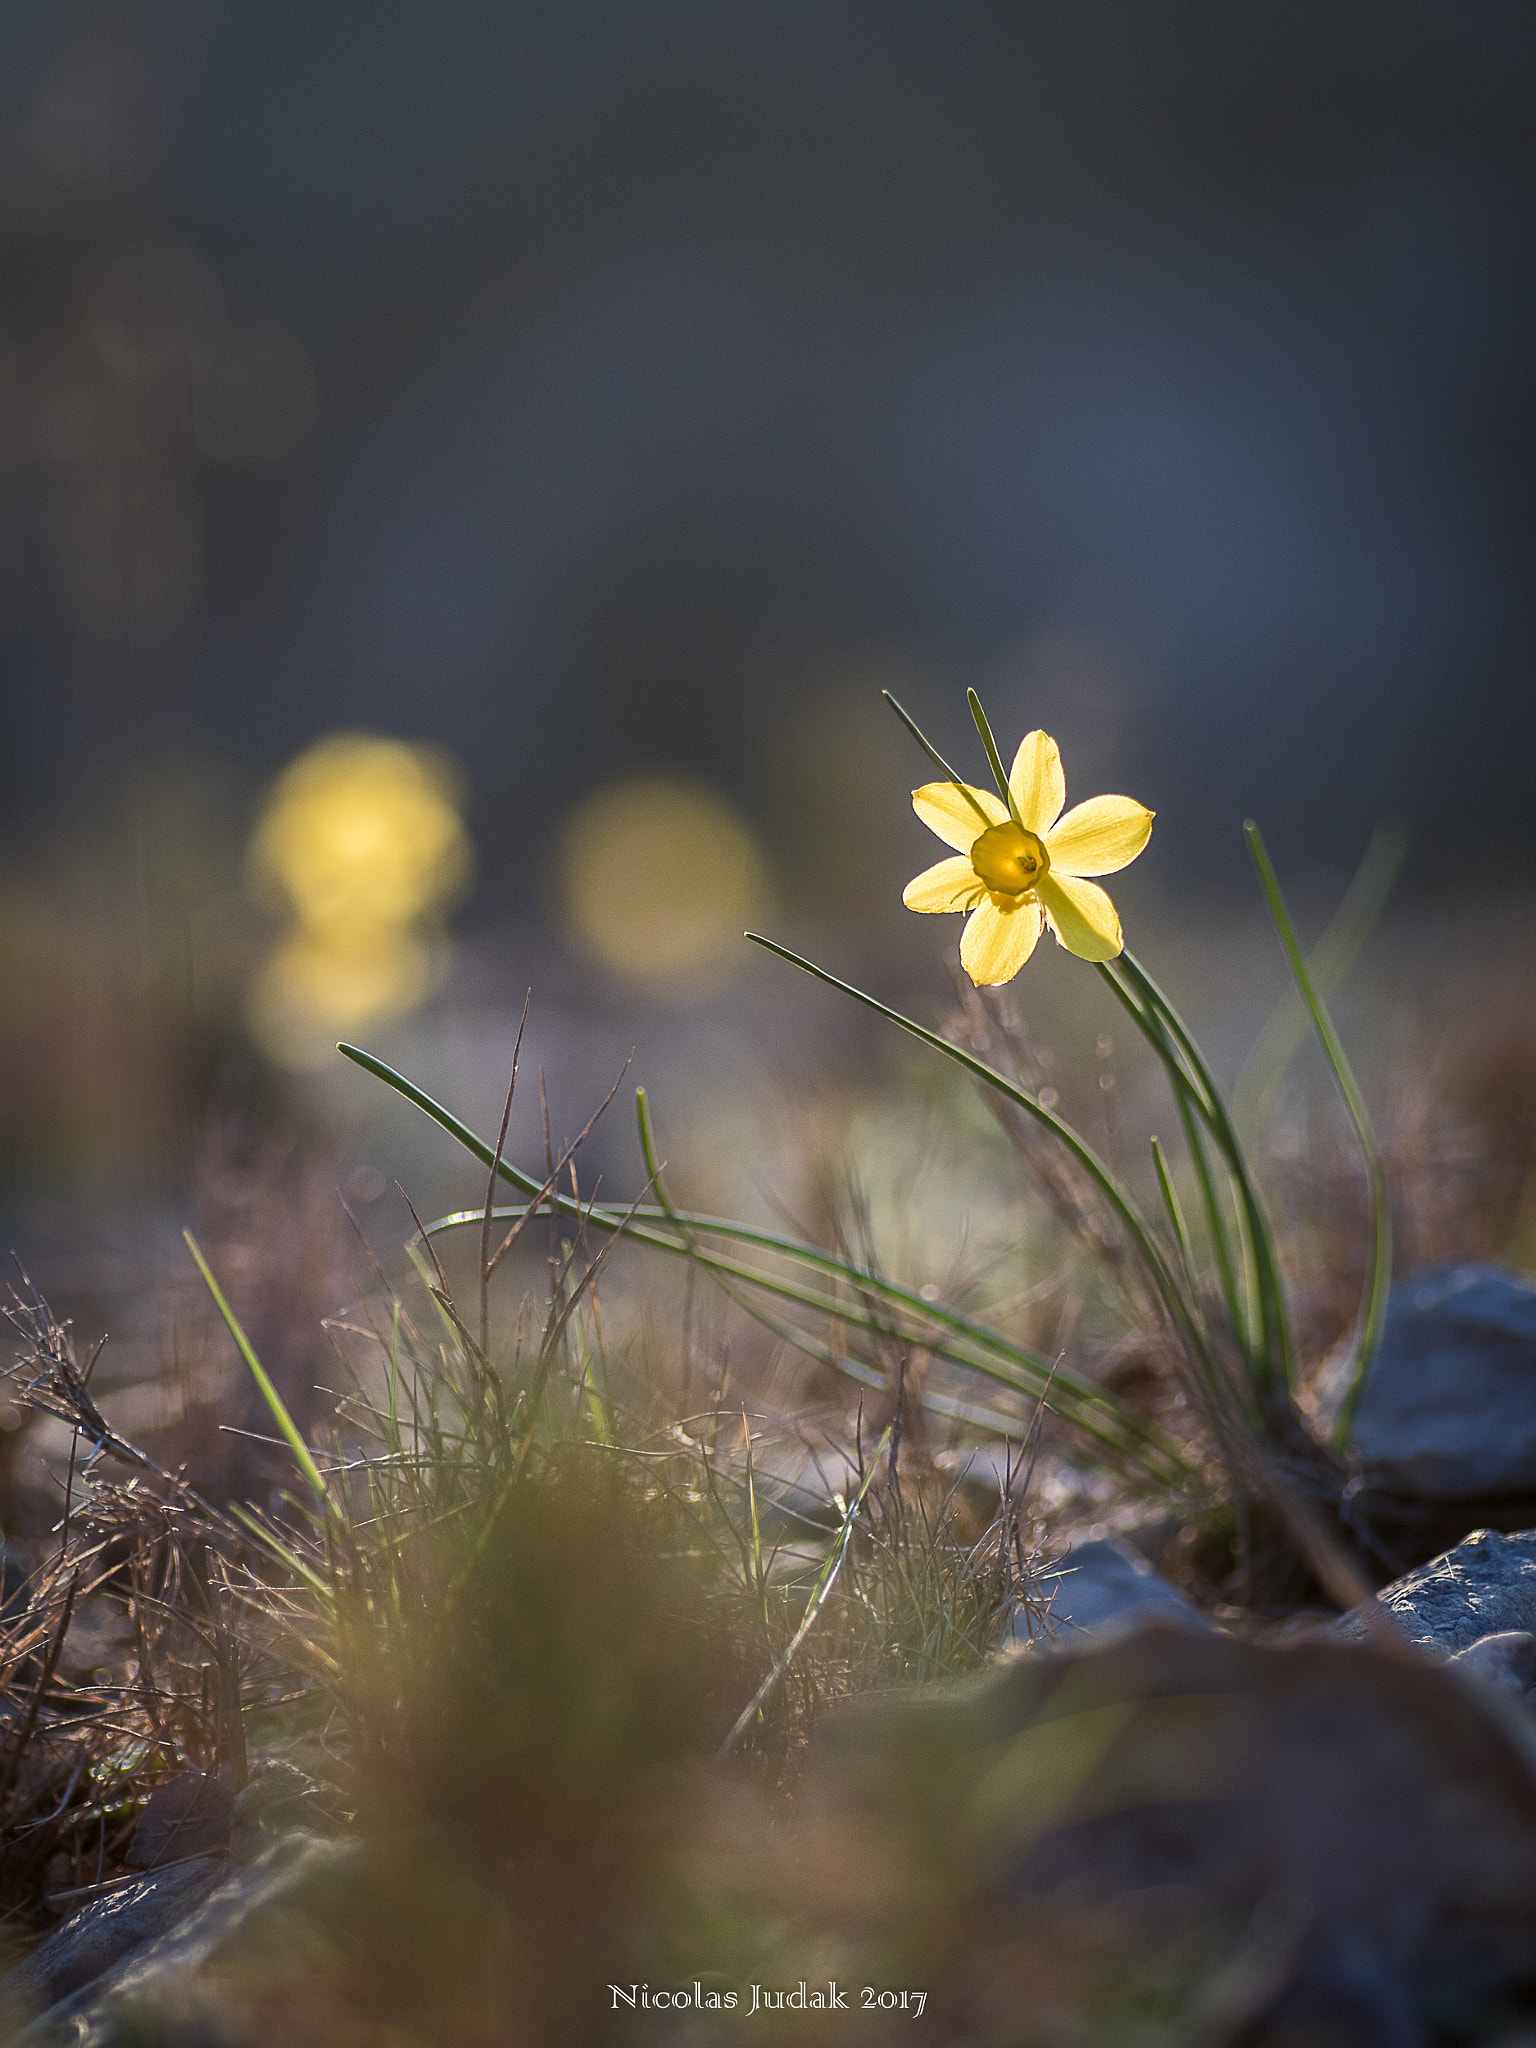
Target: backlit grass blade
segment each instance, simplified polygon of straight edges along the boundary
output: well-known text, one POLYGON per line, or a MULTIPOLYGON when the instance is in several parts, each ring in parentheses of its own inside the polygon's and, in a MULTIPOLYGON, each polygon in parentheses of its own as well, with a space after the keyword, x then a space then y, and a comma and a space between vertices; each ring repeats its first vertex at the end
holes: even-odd
POLYGON ((847 1504, 839 1527, 795 1633, 733 1725, 717 1753, 721 1760, 731 1753, 789 1669, 793 1659, 811 1631, 844 1562, 861 1505, 880 1468, 893 1432, 888 1427, 876 1448, 857 1493, 847 1504))
POLYGON ((1197 1114, 1211 1132, 1230 1174, 1243 1230, 1245 1255, 1251 1260, 1258 1301, 1258 1341, 1250 1347, 1250 1358, 1262 1391, 1286 1399, 1293 1377, 1293 1350, 1282 1275, 1272 1229, 1227 1106, 1191 1033, 1158 984, 1129 950, 1098 969, 1135 1018, 1169 1072, 1175 1090, 1186 1088, 1197 1114))
POLYGON ((1000 796, 1016 825, 1022 826, 1018 802, 1015 797, 989 722, 979 697, 974 689, 967 689, 967 702, 988 758, 1000 796))
POLYGON ((1369 1178, 1371 1211, 1371 1248, 1351 1352, 1346 1394, 1333 1432, 1336 1444, 1348 1443, 1359 1398, 1378 1342, 1391 1276, 1392 1248, 1390 1209, 1384 1171, 1366 1106, 1334 1026, 1312 982, 1258 827, 1251 821, 1244 826, 1250 853, 1298 990, 1329 1063, 1364 1153, 1369 1178))
POLYGON ((332 1506, 325 1481, 301 1433, 295 1424, 279 1392, 260 1362, 243 1328, 230 1307, 190 1230, 183 1230, 183 1236, 215 1303, 282 1435, 289 1445, 304 1477, 328 1511, 332 1506))
POLYGON ((1193 1251, 1183 1213, 1159 1139, 1154 1135, 1151 1140, 1152 1155, 1165 1210, 1192 1294, 1196 1283, 1193 1251))
POLYGON ((882 695, 941 773, 962 796, 980 821, 982 829, 989 829, 992 821, 973 795, 969 787, 931 743, 916 722, 889 690, 883 690, 882 695))
POLYGON ((789 949, 756 933, 747 933, 748 940, 874 1011, 920 1042, 932 1047, 1050 1130, 1088 1174, 1134 1243, 1167 1310, 1200 1356, 1204 1356, 1207 1348, 1195 1315, 1150 1228, 1102 1160, 1069 1125, 1046 1109, 1039 1100, 973 1055, 789 949))
MULTIPOLYGON (((1307 959, 1307 971, 1319 1001, 1326 1003, 1348 972, 1387 905, 1406 858, 1408 839, 1401 826, 1390 822, 1377 826, 1335 915, 1307 959)), ((1233 1117, 1241 1131, 1259 1124, 1288 1065, 1312 1028, 1306 1004, 1293 986, 1275 1007, 1259 1035, 1232 1092, 1233 1117)))

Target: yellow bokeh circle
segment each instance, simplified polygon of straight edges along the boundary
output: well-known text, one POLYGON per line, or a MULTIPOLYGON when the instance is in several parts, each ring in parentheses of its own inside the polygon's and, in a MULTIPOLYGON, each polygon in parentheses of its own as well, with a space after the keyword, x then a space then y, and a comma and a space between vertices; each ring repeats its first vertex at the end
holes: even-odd
POLYGON ((417 1006, 440 981, 449 955, 440 920, 471 879, 471 848, 459 809, 456 777, 448 761, 433 749, 367 734, 345 733, 318 741, 282 772, 269 795, 250 844, 248 871, 253 891, 285 917, 285 929, 258 969, 249 991, 248 1016, 258 1039, 285 1064, 310 1065, 327 1055, 333 1036, 417 1006))
POLYGON ((251 872, 256 883, 310 931, 336 925, 408 926, 447 907, 470 878, 470 849, 448 764, 432 750, 366 734, 338 734, 314 744, 284 771, 273 788, 251 845, 251 872))
POLYGON ((572 939, 607 969, 626 978, 654 984, 714 977, 739 949, 743 927, 762 913, 770 894, 766 864, 750 828, 727 801, 704 784, 683 776, 625 778, 592 792, 567 816, 558 841, 558 874, 562 912, 572 939))

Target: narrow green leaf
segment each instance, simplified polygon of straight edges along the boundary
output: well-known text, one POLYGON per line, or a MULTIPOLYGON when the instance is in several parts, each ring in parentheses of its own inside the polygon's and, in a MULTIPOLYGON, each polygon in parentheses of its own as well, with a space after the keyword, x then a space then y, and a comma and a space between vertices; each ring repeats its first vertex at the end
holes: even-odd
POLYGON ((916 722, 888 689, 881 693, 922 749, 967 802, 985 828, 990 828, 992 821, 969 787, 931 743, 916 722))
MULTIPOLYGON (((848 1317, 848 1309, 706 1251, 697 1241, 700 1235, 718 1236, 786 1257, 791 1262, 895 1302, 919 1323, 920 1340, 947 1362, 1038 1398, 1048 1390, 1050 1407, 1094 1440, 1114 1445, 1120 1455, 1140 1456, 1136 1446, 1153 1446, 1160 1461, 1180 1470, 1183 1462, 1166 1438, 1113 1394, 1023 1349, 959 1312, 925 1300, 878 1275, 862 1273, 815 1247, 723 1219, 643 1207, 625 1213, 599 1204, 579 1206, 502 1160, 500 1176, 528 1199, 547 1202, 564 1212, 673 1257, 691 1258, 717 1278, 741 1282, 824 1313, 848 1317), (975 1345, 984 1357, 966 1356, 951 1340, 975 1345), (951 1333, 935 1340, 927 1326, 951 1333)), ((494 1151, 447 1109, 375 1055, 345 1043, 338 1050, 416 1106, 483 1164, 492 1164, 494 1151)), ((986 1078, 992 1071, 920 1026, 909 1025, 915 1033, 986 1078)), ((1073 1144, 1076 1135, 1022 1091, 1011 1091, 1024 1107, 1073 1144)), ((483 1209, 442 1220, 433 1229, 481 1220, 483 1209)), ((783 956, 842 989, 848 987, 789 953, 783 956)))
POLYGON ((1390 1208, 1386 1180, 1368 1110, 1329 1014, 1313 986, 1272 865, 1257 825, 1249 820, 1244 829, 1257 874, 1299 992, 1330 1065, 1363 1151, 1368 1173, 1371 1209, 1371 1249, 1352 1343, 1346 1394, 1335 1426, 1334 1439, 1341 1446, 1349 1441, 1356 1409, 1379 1338, 1391 1276, 1392 1248, 1390 1208))
POLYGON ((1199 1351, 1205 1348, 1192 1305, 1185 1300, 1177 1279, 1144 1219, 1101 1159, 1072 1128, 1024 1090, 968 1052, 785 947, 756 933, 745 934, 751 941, 887 1019, 914 1038, 937 1051, 1020 1108, 1054 1134, 1088 1174, 1122 1224, 1142 1258, 1166 1309, 1199 1351))
POLYGON ((260 1362, 243 1328, 229 1306, 210 1268, 190 1230, 183 1230, 183 1236, 216 1305, 283 1436, 288 1443, 302 1473, 328 1511, 332 1506, 325 1481, 302 1435, 295 1424, 279 1392, 260 1362))
POLYGON ((259 1542, 269 1553, 299 1578, 328 1605, 334 1601, 333 1589, 301 1556, 294 1548, 275 1535, 273 1531, 240 1505, 231 1503, 231 1513, 259 1542))
POLYGON ((1001 799, 1006 805, 1015 824, 1022 826, 1017 803, 993 733, 980 699, 974 689, 967 689, 967 701, 988 757, 1001 799))
MULTIPOLYGON (((1306 961, 1307 971, 1319 1000, 1326 1003, 1346 976, 1389 901, 1407 854, 1408 838, 1401 826, 1387 821, 1375 829, 1334 917, 1306 961)), ((1260 1124, 1286 1069, 1312 1027, 1307 1007, 1293 985, 1287 989, 1262 1028, 1232 1091, 1233 1116, 1239 1130, 1251 1130, 1260 1124)))
POLYGON ((1192 1295, 1197 1291, 1196 1270, 1191 1242, 1182 1210, 1159 1139, 1154 1134, 1151 1139, 1151 1149, 1163 1203, 1192 1295))
POLYGON ((893 1431, 888 1427, 876 1448, 859 1489, 847 1507, 800 1622, 791 1639, 733 1725, 716 1755, 722 1760, 731 1753, 789 1669, 794 1658, 810 1632, 832 1588, 846 1556, 859 1509, 878 1472, 893 1431))

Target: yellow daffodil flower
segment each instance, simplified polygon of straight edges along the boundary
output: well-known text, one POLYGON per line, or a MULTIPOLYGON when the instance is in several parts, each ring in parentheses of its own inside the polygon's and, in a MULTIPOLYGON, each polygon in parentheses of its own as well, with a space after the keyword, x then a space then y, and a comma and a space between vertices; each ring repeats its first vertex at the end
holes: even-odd
POLYGON ((1128 865, 1146 846, 1155 814, 1130 798, 1111 794, 1090 799, 1064 815, 1065 783, 1058 746, 1045 732, 1033 731, 1022 740, 1009 776, 1011 807, 990 792, 951 782, 932 782, 913 792, 913 807, 924 823, 959 854, 925 870, 907 885, 903 900, 908 909, 925 913, 970 912, 959 947, 962 965, 977 987, 1007 983, 1021 970, 1037 944, 1044 922, 1069 951, 1092 962, 1112 959, 1124 948, 1119 918, 1107 893, 1085 877, 1110 874, 1128 865))

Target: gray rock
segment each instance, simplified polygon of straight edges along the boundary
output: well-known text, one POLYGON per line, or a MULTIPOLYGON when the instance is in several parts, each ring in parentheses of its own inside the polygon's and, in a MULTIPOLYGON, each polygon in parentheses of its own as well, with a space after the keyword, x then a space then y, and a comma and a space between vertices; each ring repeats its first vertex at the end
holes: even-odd
MULTIPOLYGON (((242 1936, 258 1917, 292 1900, 347 1859, 355 1846, 294 1836, 271 1847, 257 1862, 242 1870, 222 1861, 210 1865, 215 1883, 183 1898, 179 1910, 157 1930, 159 1938, 137 1945, 13 2037, 7 2048, 118 2048, 125 2040, 157 2037, 136 2031, 137 2023, 163 2001, 175 2005, 184 1986, 242 1936)), ((144 1881, 154 1887, 167 1886, 174 1872, 144 1881)))
POLYGON ((1065 1644, 1102 1639, 1152 1618, 1201 1631, 1211 1627, 1205 1616, 1183 1594, 1155 1574, 1145 1559, 1127 1543, 1112 1539, 1100 1539, 1071 1546, 1065 1558, 1037 1579, 1030 1602, 1018 1604, 1011 1620, 1007 1639, 1015 1643, 1055 1641, 1065 1644))
POLYGON ((1450 1666, 1518 1698, 1529 1700, 1536 1696, 1536 1636, 1523 1629, 1488 1635, 1451 1657, 1450 1666))
MULTIPOLYGON (((1445 1553, 1381 1589, 1373 1604, 1386 1613, 1411 1643, 1449 1657, 1493 1636, 1518 1631, 1536 1633, 1536 1529, 1509 1535, 1478 1529, 1445 1553)), ((1363 1642, 1369 1633, 1359 1608, 1334 1623, 1332 1633, 1363 1642)))
POLYGON ((306 1773, 282 1760, 268 1759, 255 1763, 248 1782, 234 1802, 234 1819, 229 1841, 229 1855, 242 1862, 251 1862, 275 1841, 297 1830, 315 1831, 320 1820, 320 1789, 306 1773))
MULTIPOLYGON (((1536 1975, 1536 1773, 1507 1723, 1525 1724, 1529 1712, 1427 1660, 1316 1638, 1276 1649, 1154 1622, 1109 1642, 1005 1661, 978 1680, 858 1703, 818 1725, 806 1793, 833 1823, 874 1822, 883 1880, 899 1887, 903 1853, 915 1871, 910 1911, 924 1911, 942 1875, 987 1910, 961 1917, 947 1964, 978 2039, 1056 2041, 1067 2036, 1020 2021, 1022 1983, 1123 1984, 1135 1999, 1152 1983, 1189 1984, 1183 2022, 1163 2017, 1159 2038, 1249 2048, 1424 2048, 1452 2037, 1489 2042, 1536 1975), (977 1924, 1017 1962, 990 2010, 969 1931, 977 1924)), ((1090 2042, 1112 2032, 1085 2019, 1070 2037, 1090 2042)), ((943 1997, 945 1963, 930 1972, 943 1997)))
POLYGON ((32 1955, 0 1979, 0 2015, 50 2006, 94 1982, 128 1956, 165 1935, 197 1907, 227 1873, 228 1866, 220 1860, 207 1858, 189 1862, 121 1887, 75 1913, 42 1942, 32 1955))
POLYGON ((146 1803, 125 1860, 131 1868, 151 1870, 191 1857, 219 1853, 226 1847, 236 1807, 234 1791, 217 1776, 193 1770, 179 1772, 156 1788, 146 1803))
POLYGON ((1444 1501, 1469 1501, 1536 1493, 1536 1286, 1488 1264, 1459 1264, 1430 1269, 1391 1290, 1379 1350, 1365 1383, 1355 1418, 1353 1444, 1361 1460, 1367 1487, 1444 1501))

